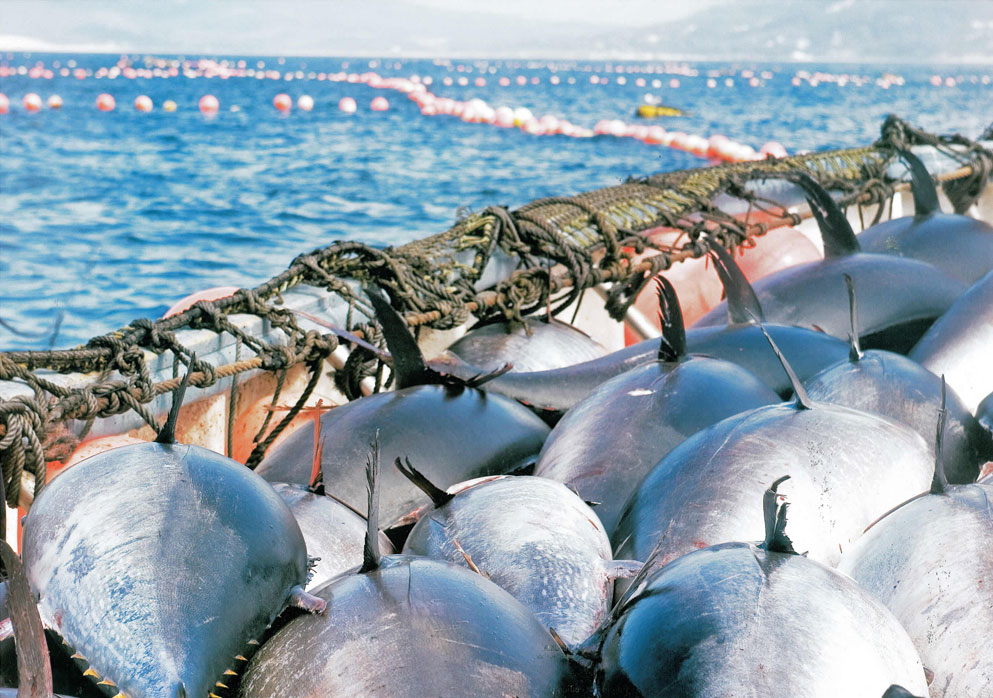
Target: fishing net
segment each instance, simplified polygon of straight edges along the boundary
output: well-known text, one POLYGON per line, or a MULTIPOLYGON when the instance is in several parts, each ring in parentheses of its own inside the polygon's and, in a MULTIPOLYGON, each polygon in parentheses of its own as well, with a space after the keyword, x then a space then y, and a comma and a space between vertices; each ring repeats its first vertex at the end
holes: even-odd
MULTIPOLYGON (((934 136, 892 116, 883 125, 880 141, 867 147, 708 167, 631 179, 620 185, 570 196, 539 199, 513 211, 494 206, 462 218, 448 231, 404 245, 382 249, 343 241, 296 257, 285 271, 256 287, 217 301, 201 301, 178 315, 159 320, 140 319, 115 332, 93 338, 82 347, 53 351, 16 351, 0 353, 0 380, 20 382, 31 394, 0 401, 0 460, 4 498, 11 507, 20 499, 24 472, 33 477, 35 493, 44 487, 47 461, 64 461, 96 420, 133 411, 152 427, 158 427, 147 403, 178 385, 178 366, 185 365, 192 386, 206 387, 230 377, 234 394, 239 374, 260 370, 278 375, 274 405, 288 369, 303 363, 311 374, 303 392, 265 438, 259 438, 270 422, 267 417, 247 464, 254 468, 274 439, 304 407, 339 340, 335 333, 301 329, 297 314, 282 305, 282 292, 303 284, 325 289, 349 304, 348 330, 374 344, 383 344, 371 311, 354 282, 384 286, 412 328, 451 329, 475 318, 519 321, 528 313, 548 307, 553 315, 578 301, 584 289, 610 282, 606 309, 618 320, 653 276, 684 259, 706 255, 705 234, 729 248, 748 245, 775 225, 800 221, 784 204, 757 196, 746 185, 751 180, 805 173, 840 194, 841 206, 876 206, 877 221, 894 192, 895 182, 885 174, 902 147, 930 144, 964 165, 944 187, 958 210, 973 203, 990 175, 993 154, 961 136, 934 136), (235 362, 217 366, 197 358, 176 334, 182 329, 204 329, 236 338, 240 354, 235 362), (496 253, 515 260, 516 270, 489 288, 477 290, 485 268, 496 253), (252 315, 277 332, 278 340, 264 341, 231 320, 236 313, 252 315), (746 200, 749 212, 762 213, 761 220, 727 214, 713 203, 719 193, 746 200), (175 378, 154 382, 150 361, 171 352, 175 378), (656 245, 644 232, 663 227, 679 232, 676 243, 656 245), (68 384, 53 374, 86 374, 86 379, 68 384), (70 420, 83 423, 83 429, 69 430, 70 420)), ((357 396, 361 377, 382 374, 381 361, 362 349, 353 352, 335 380, 349 398, 357 396)))

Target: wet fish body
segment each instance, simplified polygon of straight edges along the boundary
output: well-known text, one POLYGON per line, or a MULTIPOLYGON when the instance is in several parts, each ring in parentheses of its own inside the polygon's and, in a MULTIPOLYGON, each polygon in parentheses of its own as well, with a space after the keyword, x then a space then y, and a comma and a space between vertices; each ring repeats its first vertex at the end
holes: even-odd
POLYGON ((993 391, 993 360, 989 359, 993 351, 993 272, 989 272, 961 295, 947 312, 941 316, 907 355, 937 375, 944 374, 948 383, 955 391, 969 410, 974 412, 982 399, 993 391))
POLYGON ((465 554, 489 578, 532 611, 545 627, 553 628, 566 644, 576 646, 592 634, 612 605, 614 579, 620 574, 631 575, 639 568, 612 562, 609 539, 593 510, 563 484, 539 477, 521 476, 490 479, 453 488, 457 493, 452 499, 426 512, 410 532, 403 553, 420 555, 468 566, 465 554))
POLYGON ((525 607, 505 591, 478 574, 446 562, 410 556, 383 557, 382 566, 370 572, 339 577, 314 593, 327 601, 327 616, 300 616, 289 623, 266 642, 248 666, 241 688, 241 698, 322 698, 326 696, 376 698, 470 695, 536 697, 562 696, 571 667, 550 634, 525 607))
MULTIPOLYGON (((703 357, 691 357, 679 362, 652 362, 633 369, 602 384, 570 410, 551 432, 538 459, 534 474, 562 482, 575 489, 583 499, 598 502, 595 510, 609 535, 613 532, 627 500, 654 465, 676 446, 700 430, 738 413, 778 402, 776 394, 751 373, 729 362, 703 357)), ((765 352, 771 354, 766 343, 765 352)))
MULTIPOLYGON (((823 371, 804 383, 810 399, 841 405, 885 416, 910 426, 928 441, 932 440, 941 391, 941 379, 909 358, 890 352, 870 349, 856 361, 846 361, 823 371)), ((943 456, 949 479, 957 484, 975 481, 980 464, 993 457, 993 442, 955 393, 950 390, 947 402, 948 420, 944 439, 943 456)))
POLYGON ((816 402, 811 409, 799 409, 794 403, 763 407, 729 418, 685 440, 657 464, 631 496, 612 538, 615 556, 645 561, 661 539, 662 551, 657 566, 706 545, 761 538, 764 526, 761 513, 754 506, 770 481, 783 474, 792 477, 784 488, 795 505, 790 517, 792 537, 798 550, 809 551, 810 558, 834 566, 842 553, 870 523, 886 511, 927 488, 934 468, 930 448, 921 436, 908 427, 886 418, 836 405, 816 402))
POLYGON ((993 573, 993 482, 948 487, 944 492, 915 498, 881 519, 842 557, 839 569, 848 574, 892 611, 911 636, 924 663, 935 675, 929 694, 932 698, 987 695, 993 685, 993 659, 987 642, 993 623, 993 589, 989 583, 993 573))
MULTIPOLYGON (((321 586, 335 576, 358 567, 363 562, 363 546, 367 527, 365 519, 347 506, 328 496, 313 493, 303 486, 275 482, 272 487, 288 506, 299 526, 306 544, 308 556, 313 562, 307 587, 308 591, 321 586)), ((380 548, 389 553, 393 552, 392 546, 385 534, 379 534, 380 548)))
POLYGON ((600 344, 581 331, 565 323, 555 320, 527 319, 525 325, 511 326, 504 321, 470 329, 467 334, 448 347, 446 351, 459 357, 466 362, 487 371, 497 370, 508 362, 513 364, 511 372, 528 373, 559 368, 603 357, 607 352, 600 344))
POLYGON ((236 462, 196 446, 150 443, 114 449, 86 460, 61 474, 37 498, 24 522, 23 559, 45 625, 58 631, 80 657, 96 681, 109 680, 102 688, 137 698, 205 696, 252 640, 261 634, 306 580, 306 552, 302 536, 290 512, 268 484, 236 462))
MULTIPOLYGON (((365 465, 369 445, 378 431, 384 460, 390 461, 405 456, 420 464, 426 476, 443 488, 474 477, 510 472, 528 463, 539 451, 549 431, 547 425, 527 409, 499 395, 486 394, 476 389, 441 385, 422 385, 364 397, 331 410, 321 417, 323 483, 327 491, 359 511, 365 511, 365 465)), ((314 433, 312 424, 301 428, 265 457, 256 472, 271 482, 309 485, 312 472, 314 433)), ((391 467, 382 473, 382 522, 386 527, 428 501, 427 497, 391 467)))
POLYGON ((745 695, 766 698, 806 698, 821 697, 878 698, 895 682, 926 696, 927 690, 923 667, 907 634, 888 610, 845 576, 800 555, 770 552, 746 543, 725 543, 689 553, 653 574, 642 591, 630 600, 616 624, 607 633, 601 652, 601 694, 603 698, 680 696, 685 698, 745 695))

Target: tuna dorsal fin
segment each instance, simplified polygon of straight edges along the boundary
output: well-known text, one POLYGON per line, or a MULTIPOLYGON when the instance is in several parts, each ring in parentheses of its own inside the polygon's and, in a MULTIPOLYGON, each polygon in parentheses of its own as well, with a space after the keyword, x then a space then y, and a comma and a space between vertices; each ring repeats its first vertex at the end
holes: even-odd
POLYGON ((727 302, 729 324, 749 324, 754 322, 754 317, 764 322, 764 315, 760 304, 750 284, 736 263, 733 257, 722 245, 711 239, 705 238, 706 243, 710 249, 710 254, 725 291, 727 302))
POLYGON ((771 552, 790 553, 796 553, 791 541, 785 532, 787 520, 788 502, 779 503, 778 485, 791 478, 788 474, 777 479, 763 494, 763 510, 765 525, 765 539, 759 547, 771 552))
POLYGON ((941 376, 941 401, 939 410, 936 430, 935 447, 935 470, 930 490, 931 494, 937 494, 944 493, 947 489, 949 484, 945 473, 943 459, 942 455, 945 424, 947 415, 946 402, 946 385, 944 373, 941 376))
POLYGON ((0 540, 0 557, 8 576, 8 604, 16 648, 19 686, 17 696, 25 698, 50 698, 53 694, 53 682, 45 634, 39 612, 20 558, 4 540, 0 540))
POLYGON ((912 177, 911 187, 915 206, 915 216, 925 216, 941 211, 936 187, 929 172, 920 159, 908 149, 900 149, 900 156, 908 166, 912 177))
POLYGON ((860 346, 858 328, 858 321, 856 297, 853 279, 849 274, 844 274, 843 277, 848 291, 850 315, 850 333, 849 337, 850 345, 849 357, 851 362, 857 362, 864 356, 860 346))
POLYGON ((412 465, 409 459, 405 457, 405 465, 398 456, 395 461, 396 468, 413 484, 426 494, 432 501, 435 507, 438 508, 448 503, 455 496, 438 487, 412 465))
POLYGON ((173 398, 170 412, 165 423, 159 431, 155 440, 156 442, 166 444, 175 444, 175 431, 180 409, 182 405, 188 385, 190 376, 196 363, 196 353, 191 353, 186 372, 180 384, 173 392, 173 398))
POLYGON ((391 355, 397 389, 419 385, 441 383, 440 375, 428 368, 416 340, 403 319, 393 308, 378 288, 369 287, 366 291, 375 311, 377 320, 380 324, 391 355))
POLYGON ((840 257, 859 252, 860 246, 849 222, 829 193, 815 180, 806 173, 799 172, 791 174, 791 179, 804 190, 808 202, 812 213, 816 219, 821 233, 824 250, 825 259, 840 257))
POLYGON ((789 378, 795 395, 794 404, 797 409, 811 409, 813 405, 802 384, 789 363, 771 336, 760 321, 755 322, 769 343, 789 378))
POLYGON ((658 288, 659 310, 659 316, 662 329, 662 337, 660 343, 658 357, 659 361, 677 361, 686 354, 686 344, 685 329, 679 302, 671 282, 660 274, 656 280, 658 288))
POLYGON ((377 429, 374 439, 371 445, 371 452, 367 460, 367 466, 366 470, 368 499, 367 506, 367 528, 363 552, 363 563, 359 572, 364 573, 378 569, 381 563, 382 555, 379 545, 379 499, 380 451, 379 430, 377 429))

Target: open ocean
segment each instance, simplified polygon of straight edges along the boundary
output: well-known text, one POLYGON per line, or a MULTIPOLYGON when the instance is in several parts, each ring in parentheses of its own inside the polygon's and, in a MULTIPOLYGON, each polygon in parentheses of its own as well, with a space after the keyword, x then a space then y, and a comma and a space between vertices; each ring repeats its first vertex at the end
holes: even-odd
MULTIPOLYGON (((385 247, 448 229, 460 212, 496 204, 516 207, 539 197, 570 194, 617 184, 626 178, 707 164, 692 154, 627 138, 538 136, 443 116, 427 117, 403 93, 319 78, 321 73, 374 71, 384 77, 431 78, 430 91, 440 97, 528 107, 537 117, 549 113, 590 129, 600 119, 636 120, 632 114, 647 93, 691 113, 691 117, 659 121, 665 128, 707 136, 720 133, 757 149, 768 140, 780 141, 790 153, 865 145, 876 139, 884 117, 892 112, 927 130, 977 137, 993 118, 992 71, 984 67, 711 63, 670 64, 519 61, 458 61, 227 57, 234 68, 242 60, 247 71, 279 71, 279 79, 183 77, 94 77, 100 68, 113 68, 120 55, 0 54, 0 66, 50 69, 54 77, 0 76, 0 91, 10 99, 10 113, 0 116, 0 338, 0 350, 73 346, 141 317, 159 317, 175 300, 202 288, 221 285, 254 286, 285 268, 296 255, 347 238, 385 247), (278 114, 271 101, 280 92, 314 97, 314 111, 278 114), (28 92, 63 97, 62 109, 27 113, 20 102, 28 92), (218 97, 219 114, 206 119, 196 107, 204 94, 218 97), (847 77, 842 85, 829 79, 793 81, 798 71, 847 77), (104 91, 116 97, 116 111, 98 112, 94 101, 104 91), (152 113, 136 112, 132 102, 144 93, 156 104, 152 113), (346 96, 356 99, 358 112, 346 116, 336 106, 346 96), (390 101, 387 112, 370 111, 370 101, 380 95, 390 101), (168 98, 178 103, 174 114, 160 108, 168 98), (94 71, 82 80, 73 76, 77 69, 94 71), (50 329, 62 317, 54 343, 50 329)), ((132 55, 131 66, 142 69, 162 64, 132 55)))

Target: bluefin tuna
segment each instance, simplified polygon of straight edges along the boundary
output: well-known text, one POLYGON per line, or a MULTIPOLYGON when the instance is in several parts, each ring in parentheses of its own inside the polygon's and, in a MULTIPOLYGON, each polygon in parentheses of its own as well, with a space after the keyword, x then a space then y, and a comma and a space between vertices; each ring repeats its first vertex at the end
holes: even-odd
POLYGON ((493 371, 508 363, 512 364, 511 372, 532 372, 560 368, 599 358, 607 353, 603 346, 577 328, 552 318, 544 319, 525 319, 524 323, 512 325, 507 322, 497 322, 470 329, 467 334, 448 347, 446 351, 485 371, 493 371))

